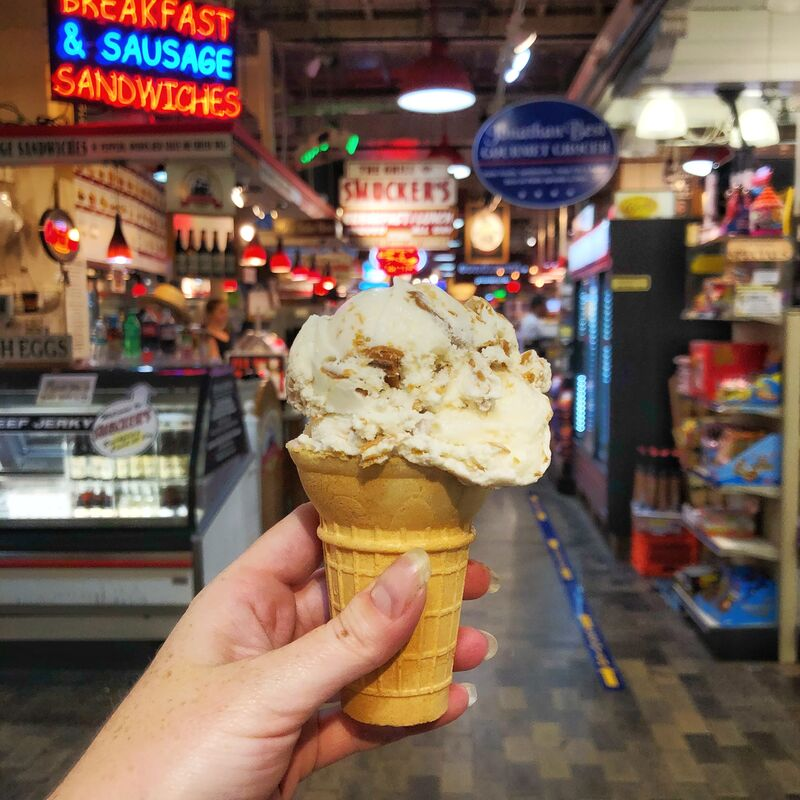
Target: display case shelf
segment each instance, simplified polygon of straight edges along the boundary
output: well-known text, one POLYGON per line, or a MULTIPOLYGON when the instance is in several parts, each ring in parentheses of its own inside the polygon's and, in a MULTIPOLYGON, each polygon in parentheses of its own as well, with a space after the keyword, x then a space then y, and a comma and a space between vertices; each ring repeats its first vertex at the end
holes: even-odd
POLYGON ((765 561, 776 562, 779 557, 778 549, 771 543, 761 538, 743 539, 710 535, 698 527, 684 514, 682 518, 683 526, 709 550, 717 556, 733 558, 739 557, 756 559, 765 561))

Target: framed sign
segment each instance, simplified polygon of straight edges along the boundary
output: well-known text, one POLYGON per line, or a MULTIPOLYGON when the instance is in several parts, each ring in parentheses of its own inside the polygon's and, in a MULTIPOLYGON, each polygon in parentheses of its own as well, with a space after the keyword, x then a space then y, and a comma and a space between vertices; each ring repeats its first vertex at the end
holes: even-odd
POLYGON ((608 183, 616 170, 618 159, 616 138, 608 124, 591 109, 567 100, 557 99, 543 99, 508 106, 491 117, 479 130, 473 145, 473 161, 476 174, 486 189, 514 205, 538 209, 553 209, 575 204, 594 195, 608 183))
POLYGON ((52 98, 58 100, 71 100, 145 112, 225 120, 241 115, 242 105, 236 82, 235 11, 222 6, 197 4, 191 0, 151 0, 135 2, 128 0, 49 0, 48 15, 52 98))
POLYGON ((510 229, 511 223, 510 206, 502 204, 493 210, 480 203, 468 204, 465 222, 465 259, 468 263, 479 264, 501 264, 509 261, 510 254, 510 229))

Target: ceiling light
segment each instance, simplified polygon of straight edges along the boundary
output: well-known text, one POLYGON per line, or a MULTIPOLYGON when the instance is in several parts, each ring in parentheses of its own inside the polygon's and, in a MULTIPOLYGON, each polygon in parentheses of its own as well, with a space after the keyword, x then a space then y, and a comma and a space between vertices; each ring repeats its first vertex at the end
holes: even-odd
POLYGON ((469 177, 472 171, 470 166, 457 147, 450 145, 446 135, 442 139, 439 145, 432 148, 428 155, 428 159, 436 161, 443 161, 447 163, 447 172, 457 180, 462 180, 469 177))
POLYGON ((167 183, 168 177, 166 166, 162 162, 156 166, 152 174, 153 180, 158 183, 163 184, 167 183))
POLYGON ((681 137, 687 133, 688 128, 684 112, 677 102, 668 92, 662 90, 651 96, 643 108, 638 120, 636 128, 636 136, 643 139, 667 140, 681 137))
POLYGON ((264 267, 267 261, 267 251, 256 241, 252 241, 244 248, 240 262, 241 267, 264 267))
POLYGON ((240 238, 245 242, 252 242, 256 234, 256 229, 254 225, 250 223, 245 223, 240 226, 239 231, 240 238))
POLYGON ((511 68, 506 70, 503 77, 506 84, 510 84, 516 81, 520 76, 520 72, 511 68))
POLYGON ((464 228, 465 223, 463 218, 459 217, 453 221, 453 228, 457 230, 464 228))
POLYGON ((278 219, 279 213, 277 209, 274 209, 270 211, 270 217, 274 220, 278 219))
POLYGON ((763 107, 755 107, 743 111, 739 116, 739 123, 742 139, 749 145, 753 147, 766 147, 778 144, 781 140, 777 124, 771 113, 763 107))
MULTIPOLYGON (((438 253, 433 256, 433 261, 438 262, 455 262, 456 258, 455 254, 447 253, 438 253)), ((443 269, 446 267, 442 267, 443 269)))
POLYGON ((526 243, 528 247, 532 247, 536 246, 537 242, 537 238, 534 236, 530 236, 526 239, 526 243))
POLYGON ((448 174, 457 180, 463 180, 467 178, 471 175, 472 171, 471 167, 465 163, 460 164, 451 164, 447 169, 448 174))
POLYGON ((531 58, 531 52, 529 48, 515 53, 511 63, 511 69, 519 73, 527 66, 531 58))
POLYGON ((290 272, 293 265, 291 260, 288 255, 284 252, 281 240, 279 240, 277 249, 270 259, 269 264, 271 272, 278 274, 285 274, 290 272))
POLYGON ((419 113, 441 114, 463 110, 475 104, 476 98, 469 76, 464 68, 446 55, 446 46, 443 40, 435 39, 432 43, 430 54, 415 62, 404 70, 400 82, 400 93, 397 100, 398 104, 402 109, 419 113))
POLYGON ((537 38, 537 33, 530 33, 521 40, 514 48, 514 53, 516 54, 520 53, 525 50, 529 50, 535 42, 537 38))
POLYGON ((265 211, 263 209, 260 205, 253 205, 252 210, 253 214, 260 220, 265 219, 266 215, 265 211))
POLYGON ((115 216, 114 230, 107 249, 107 262, 111 264, 123 266, 131 264, 133 260, 133 255, 123 233, 121 216, 118 211, 115 216))
POLYGON ((233 203, 237 208, 243 208, 245 204, 245 188, 241 185, 236 185, 231 190, 230 198, 233 203))
POLYGON ((699 177, 706 177, 713 169, 717 168, 728 161, 733 156, 729 147, 701 146, 688 151, 688 157, 683 161, 682 166, 683 170, 689 174, 699 177))

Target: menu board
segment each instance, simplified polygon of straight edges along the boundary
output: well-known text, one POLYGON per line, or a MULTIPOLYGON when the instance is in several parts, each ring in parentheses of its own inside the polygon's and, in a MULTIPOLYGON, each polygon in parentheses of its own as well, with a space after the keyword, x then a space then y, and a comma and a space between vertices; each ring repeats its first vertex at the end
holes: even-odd
POLYGON ((211 379, 209 391, 209 420, 205 464, 205 475, 209 474, 234 457, 247 452, 248 447, 236 383, 232 375, 224 375, 211 379))

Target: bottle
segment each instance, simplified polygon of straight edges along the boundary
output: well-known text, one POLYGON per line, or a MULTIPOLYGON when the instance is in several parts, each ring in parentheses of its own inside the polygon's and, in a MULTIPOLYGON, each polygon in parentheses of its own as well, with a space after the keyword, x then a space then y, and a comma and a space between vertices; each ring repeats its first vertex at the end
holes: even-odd
POLYGON ((175 245, 173 261, 173 266, 176 277, 184 277, 187 273, 187 251, 183 244, 181 231, 177 230, 176 233, 175 245))
POLYGON ((39 296, 27 267, 20 267, 21 278, 19 288, 22 300, 24 313, 36 313, 39 309, 39 296))
POLYGON ((81 481, 87 479, 87 457, 88 453, 87 446, 88 444, 84 436, 79 436, 75 438, 72 452, 69 459, 69 476, 72 481, 81 481))
POLYGON ((212 239, 211 255, 212 267, 212 277, 221 278, 225 276, 225 256, 219 245, 217 230, 214 229, 212 239))
POLYGON ((237 278, 237 273, 236 258, 233 241, 233 234, 229 232, 227 235, 227 239, 224 254, 224 275, 228 278, 237 278))
POLYGON ((167 480, 171 477, 170 464, 173 447, 174 435, 171 430, 164 430, 160 435, 160 442, 158 462, 158 474, 160 479, 167 480))
POLYGON ((107 360, 108 354, 108 329, 102 317, 98 317, 92 330, 91 343, 91 364, 95 366, 104 364, 107 360))
POLYGON ((207 244, 206 231, 202 230, 200 237, 200 246, 198 250, 198 273, 200 277, 209 278, 212 276, 212 256, 207 244))
POLYGON ((162 356, 168 360, 172 360, 176 357, 178 334, 178 327, 173 314, 166 309, 163 313, 159 330, 160 339, 159 348, 162 356))
POLYGON ((123 330, 123 357, 128 360, 134 362, 138 362, 141 356, 141 326, 137 317, 131 310, 126 315, 123 330))
POLYGON ((194 231, 190 230, 188 234, 188 245, 186 251, 186 276, 195 277, 199 275, 199 265, 198 260, 199 256, 198 251, 195 245, 194 231))

